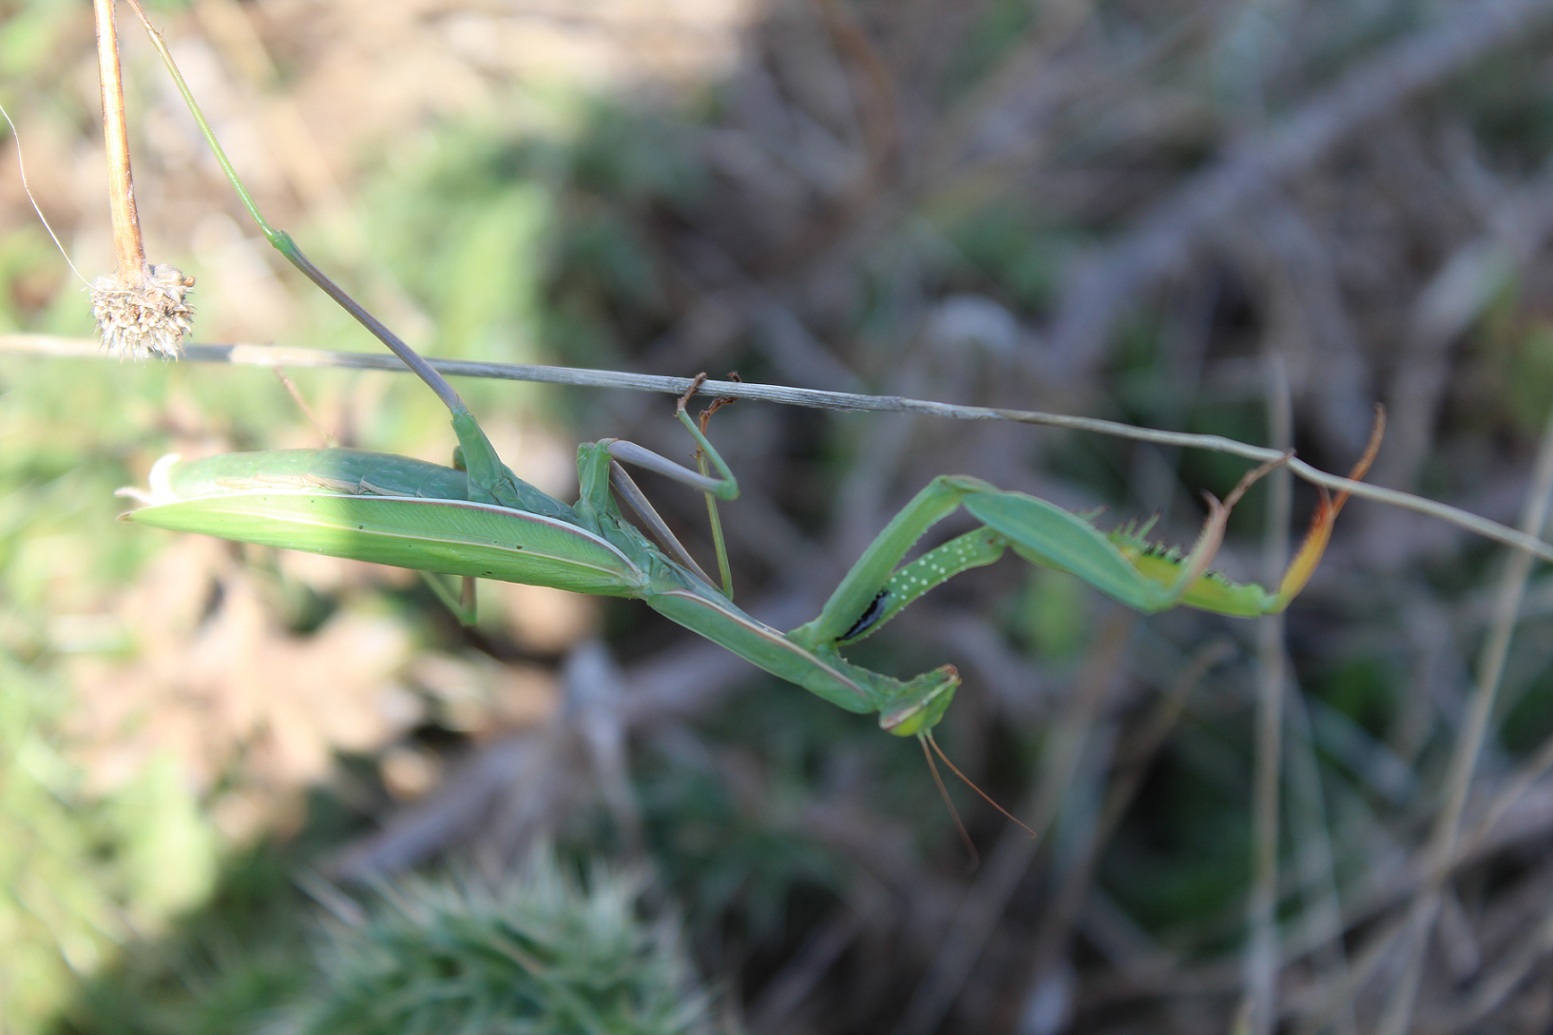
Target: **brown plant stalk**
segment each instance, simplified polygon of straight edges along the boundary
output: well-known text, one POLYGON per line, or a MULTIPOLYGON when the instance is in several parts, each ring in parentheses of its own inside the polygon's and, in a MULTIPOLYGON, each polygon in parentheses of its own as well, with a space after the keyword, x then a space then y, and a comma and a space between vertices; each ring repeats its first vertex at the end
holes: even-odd
POLYGON ((105 151, 109 172, 109 198, 118 265, 115 274, 96 277, 91 286, 91 302, 101 342, 110 354, 142 360, 154 354, 173 359, 181 355, 183 338, 191 332, 194 308, 185 299, 195 281, 171 265, 147 263, 134 193, 128 141, 127 122, 113 0, 94 0, 103 111, 105 151))

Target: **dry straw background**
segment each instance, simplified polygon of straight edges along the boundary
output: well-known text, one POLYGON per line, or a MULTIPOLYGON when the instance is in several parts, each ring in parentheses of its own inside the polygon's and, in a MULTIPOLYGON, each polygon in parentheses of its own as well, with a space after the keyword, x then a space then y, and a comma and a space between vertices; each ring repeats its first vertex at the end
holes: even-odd
MULTIPOLYGON (((1553 679, 1546 574, 1430 519, 1360 502, 1344 513, 1325 566, 1284 619, 1241 623, 1185 612, 1141 619, 1065 578, 1004 564, 957 579, 855 652, 866 665, 904 674, 951 660, 966 677, 941 739, 970 775, 1044 834, 1035 842, 956 787, 982 862, 973 873, 915 751, 631 607, 514 586, 484 586, 482 625, 465 634, 403 573, 116 525, 112 488, 140 480, 159 454, 319 444, 320 434, 270 372, 8 356, 0 362, 0 921, 0 1030, 247 1030, 236 974, 279 981, 317 901, 412 869, 473 858, 498 868, 541 842, 646 868, 656 907, 680 915, 721 1025, 757 1032, 1535 1032, 1553 1025, 1553 679)), ((1553 4, 1542 0, 1120 0, 639 0, 191 1, 153 11, 209 116, 269 218, 428 355, 748 379, 1098 416, 1284 446, 1330 471, 1348 467, 1382 401, 1392 428, 1370 479, 1514 524, 1546 492, 1553 371, 1546 256, 1553 233, 1553 4)), ((738 404, 711 425, 746 492, 726 514, 741 603, 776 625, 804 621, 896 509, 934 473, 969 473, 1119 521, 1160 511, 1159 535, 1189 543, 1207 490, 1224 493, 1244 467, 1228 459, 1046 430, 738 404)), ((372 351, 374 344, 305 288, 246 222, 145 41, 122 16, 138 199, 150 256, 196 274, 197 338, 372 351)), ((0 2, 0 65, 34 196, 86 278, 111 265, 90 23, 83 9, 0 2)), ((525 478, 565 495, 575 442, 616 434, 677 456, 688 451, 663 397, 482 383, 466 390, 504 455, 525 478)), ((323 429, 343 442, 445 460, 452 436, 418 386, 381 374, 307 370, 292 377, 323 429)), ((88 320, 80 285, 42 232, 10 158, 0 164, 0 329, 81 335, 88 320)), ((1246 501, 1220 560, 1237 579, 1271 579, 1314 500, 1284 484, 1246 501)), ((652 487, 695 553, 708 555, 700 500, 652 487)))

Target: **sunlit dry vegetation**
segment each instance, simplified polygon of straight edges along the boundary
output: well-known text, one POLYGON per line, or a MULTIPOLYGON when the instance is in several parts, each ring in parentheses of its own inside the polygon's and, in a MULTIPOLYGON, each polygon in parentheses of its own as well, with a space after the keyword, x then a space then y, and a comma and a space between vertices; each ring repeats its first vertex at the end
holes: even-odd
MULTIPOLYGON (((315 425, 273 371, 208 364, 133 364, 0 353, 0 1032, 395 1031, 370 1006, 501 989, 535 980, 552 1030, 593 1030, 570 996, 598 1005, 606 1030, 800 1032, 1535 1032, 1552 1024, 1553 698, 1547 573, 1438 521, 1359 500, 1344 511, 1324 566, 1285 617, 1238 622, 1181 610, 1143 619, 1068 578, 1009 562, 955 579, 852 652, 869 667, 908 674, 952 661, 966 681, 938 737, 969 776, 1043 835, 1034 841, 962 788, 950 787, 982 859, 973 871, 918 751, 632 606, 514 585, 482 585, 480 625, 466 631, 406 572, 153 532, 116 521, 115 487, 140 482, 157 456, 342 443, 445 461, 453 444, 440 406, 409 377, 352 371, 290 371, 315 425)), ((1553 332, 1547 299, 1553 219, 1553 2, 984 0, 591 0, 585 3, 166 0, 152 12, 259 204, 345 286, 427 355, 695 375, 1083 414, 1269 444, 1339 472, 1363 449, 1377 401, 1391 428, 1370 480, 1517 525, 1553 484, 1553 332)), ((1028 427, 811 411, 739 402, 710 424, 745 493, 723 511, 741 605, 780 627, 811 618, 857 553, 933 474, 969 473, 1117 523, 1159 512, 1155 535, 1183 544, 1246 467, 1232 458, 1028 427)), ((371 351, 379 347, 283 264, 245 218, 134 21, 121 15, 136 188, 149 254, 195 275, 196 340, 371 351)), ((0 0, 0 65, 33 196, 86 280, 112 266, 91 20, 83 5, 0 0)), ((466 381, 458 384, 510 465, 547 491, 569 495, 575 443, 615 435, 688 459, 668 396, 466 381)), ((27 202, 9 138, 0 176, 0 334, 89 334, 86 292, 27 202)), ((1274 581, 1315 496, 1274 477, 1240 506, 1217 564, 1241 580, 1274 581)), ((711 551, 699 496, 651 482, 658 505, 698 557, 711 551)), ((490 1017, 442 1014, 436 1030, 498 1031, 490 1017)))

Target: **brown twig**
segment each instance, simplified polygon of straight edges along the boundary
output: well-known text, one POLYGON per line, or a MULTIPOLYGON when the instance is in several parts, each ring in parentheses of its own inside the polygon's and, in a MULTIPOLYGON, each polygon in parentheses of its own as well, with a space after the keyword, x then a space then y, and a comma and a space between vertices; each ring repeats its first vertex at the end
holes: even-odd
POLYGON ((134 192, 129 152, 127 122, 113 0, 94 0, 102 99, 105 148, 110 180, 109 196, 118 266, 115 275, 98 277, 91 283, 91 303, 101 342, 112 356, 144 359, 154 355, 172 359, 180 356, 183 339, 192 329, 193 307, 185 299, 195 280, 170 265, 147 263, 134 192))
POLYGON ((113 0, 94 0, 105 150, 110 180, 109 198, 118 264, 118 277, 124 284, 133 283, 145 275, 146 260, 134 191, 128 140, 127 122, 113 0))
MULTIPOLYGON (((1119 437, 1150 443, 1222 453, 1261 463, 1285 456, 1282 452, 1220 436, 1143 428, 1102 419, 996 407, 966 406, 914 398, 802 389, 783 385, 707 380, 700 393, 786 405, 849 412, 915 413, 942 419, 1023 423, 1119 437)), ((1288 460, 1288 469, 1305 482, 1428 516, 1547 561, 1553 561, 1553 546, 1525 533, 1455 507, 1404 492, 1342 478, 1318 469, 1296 458, 1288 460)), ((600 388, 628 389, 682 395, 692 383, 688 378, 575 368, 433 359, 428 363, 441 374, 600 388)), ((404 373, 405 367, 393 356, 247 344, 191 345, 185 358, 196 361, 272 367, 340 367, 404 373)), ((63 358, 91 358, 98 350, 80 340, 33 334, 0 334, 0 353, 31 354, 63 358)))

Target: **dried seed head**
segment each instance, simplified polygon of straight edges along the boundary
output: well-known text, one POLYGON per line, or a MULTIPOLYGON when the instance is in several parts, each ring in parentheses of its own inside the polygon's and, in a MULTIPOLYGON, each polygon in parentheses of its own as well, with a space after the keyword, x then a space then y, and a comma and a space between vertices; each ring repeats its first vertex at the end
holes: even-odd
POLYGON ((195 280, 170 265, 148 265, 137 280, 127 282, 115 275, 99 276, 91 285, 92 309, 102 343, 109 353, 120 358, 145 359, 153 355, 176 359, 181 355, 183 337, 191 333, 194 309, 185 299, 195 280))

